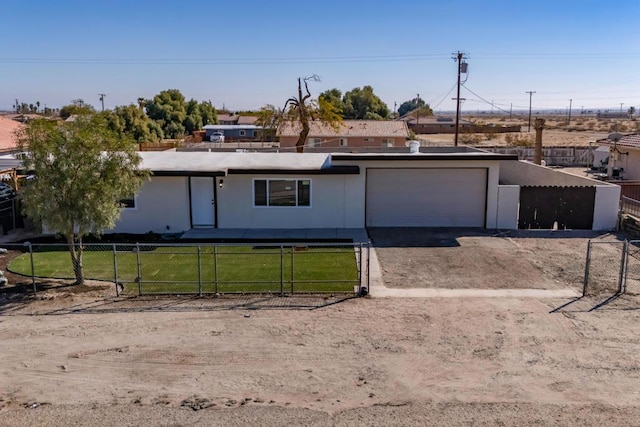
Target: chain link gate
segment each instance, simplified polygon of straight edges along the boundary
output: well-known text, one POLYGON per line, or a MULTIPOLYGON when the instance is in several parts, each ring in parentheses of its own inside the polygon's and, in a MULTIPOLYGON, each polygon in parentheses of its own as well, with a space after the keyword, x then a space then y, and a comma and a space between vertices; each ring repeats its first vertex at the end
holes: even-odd
POLYGON ((597 241, 589 240, 587 247, 584 282, 583 287, 583 296, 600 294, 603 293, 613 294, 622 292, 624 277, 624 271, 627 249, 627 241, 597 241))

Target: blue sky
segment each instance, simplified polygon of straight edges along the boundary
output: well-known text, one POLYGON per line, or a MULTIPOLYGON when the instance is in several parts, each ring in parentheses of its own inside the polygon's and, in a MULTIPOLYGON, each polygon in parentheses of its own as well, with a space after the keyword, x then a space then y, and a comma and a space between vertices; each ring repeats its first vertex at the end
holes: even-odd
POLYGON ((0 109, 10 109, 16 97, 21 101, 59 107, 78 97, 98 107, 98 93, 106 93, 105 107, 132 103, 139 97, 149 98, 164 89, 177 88, 188 98, 212 101, 217 108, 223 105, 232 110, 255 109, 267 103, 280 105, 296 91, 296 77, 318 74, 323 80, 310 86, 314 96, 335 86, 343 91, 368 85, 391 107, 419 95, 438 110, 455 108, 454 92, 448 93, 455 83, 456 65, 450 55, 459 50, 468 52, 469 74, 465 85, 478 96, 463 89, 464 111, 491 110, 490 102, 503 109, 528 107, 529 95, 524 92, 533 90, 533 108, 565 108, 573 98, 573 108, 626 108, 640 105, 640 0, 583 1, 444 1, 406 0, 402 2, 340 1, 213 1, 113 0, 102 2, 68 0, 61 2, 3 0, 0 33, 0 109))

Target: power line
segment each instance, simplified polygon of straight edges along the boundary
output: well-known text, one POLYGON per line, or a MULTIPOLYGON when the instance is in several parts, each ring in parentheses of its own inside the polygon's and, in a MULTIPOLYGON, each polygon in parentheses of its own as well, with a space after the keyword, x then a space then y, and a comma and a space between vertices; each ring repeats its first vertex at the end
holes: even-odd
MULTIPOLYGON (((365 56, 359 55, 303 57, 261 57, 253 58, 249 57, 229 58, 151 58, 147 59, 135 58, 75 58, 71 57, 63 58, 21 57, 0 57, 0 63, 27 64, 100 64, 141 65, 218 64, 252 64, 331 63, 354 62, 400 62, 448 59, 449 54, 441 53, 420 53, 418 54, 384 55, 373 55, 365 56)), ((615 53, 606 52, 602 53, 492 53, 473 55, 478 59, 492 59, 501 58, 508 59, 521 58, 566 60, 567 59, 621 59, 640 58, 640 52, 628 53, 615 53)))
POLYGON ((506 113, 509 113, 509 111, 501 108, 496 105, 503 105, 496 103, 490 102, 470 89, 467 87, 463 85, 462 87, 469 92, 477 97, 484 102, 495 107, 497 109, 506 113))

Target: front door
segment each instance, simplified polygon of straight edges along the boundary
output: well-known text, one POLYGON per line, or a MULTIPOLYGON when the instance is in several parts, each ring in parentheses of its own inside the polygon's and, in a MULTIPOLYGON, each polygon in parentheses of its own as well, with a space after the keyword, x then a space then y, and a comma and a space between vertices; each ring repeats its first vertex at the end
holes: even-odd
POLYGON ((190 177, 191 222, 193 227, 215 227, 215 201, 214 186, 215 182, 213 177, 190 177))

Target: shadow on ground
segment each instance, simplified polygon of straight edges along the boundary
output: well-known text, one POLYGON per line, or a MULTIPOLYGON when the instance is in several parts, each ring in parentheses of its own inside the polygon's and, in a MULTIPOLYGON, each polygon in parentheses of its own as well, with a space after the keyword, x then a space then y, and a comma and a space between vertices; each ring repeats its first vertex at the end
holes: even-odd
POLYGON ((625 311, 640 310, 640 295, 632 294, 615 293, 610 295, 602 295, 581 297, 577 297, 552 309, 549 313, 584 313, 600 311, 625 311))
MULTIPOLYGON (((104 313, 166 312, 228 311, 235 310, 249 311, 254 310, 315 310, 341 303, 354 298, 350 295, 304 295, 288 296, 266 295, 224 295, 218 297, 178 296, 112 297, 78 302, 71 300, 69 305, 65 304, 65 297, 57 298, 63 302, 43 301, 39 298, 26 296, 0 300, 0 315, 22 315, 28 308, 28 314, 37 315, 99 314, 104 313)), ((245 316, 251 316, 248 312, 245 316)))

